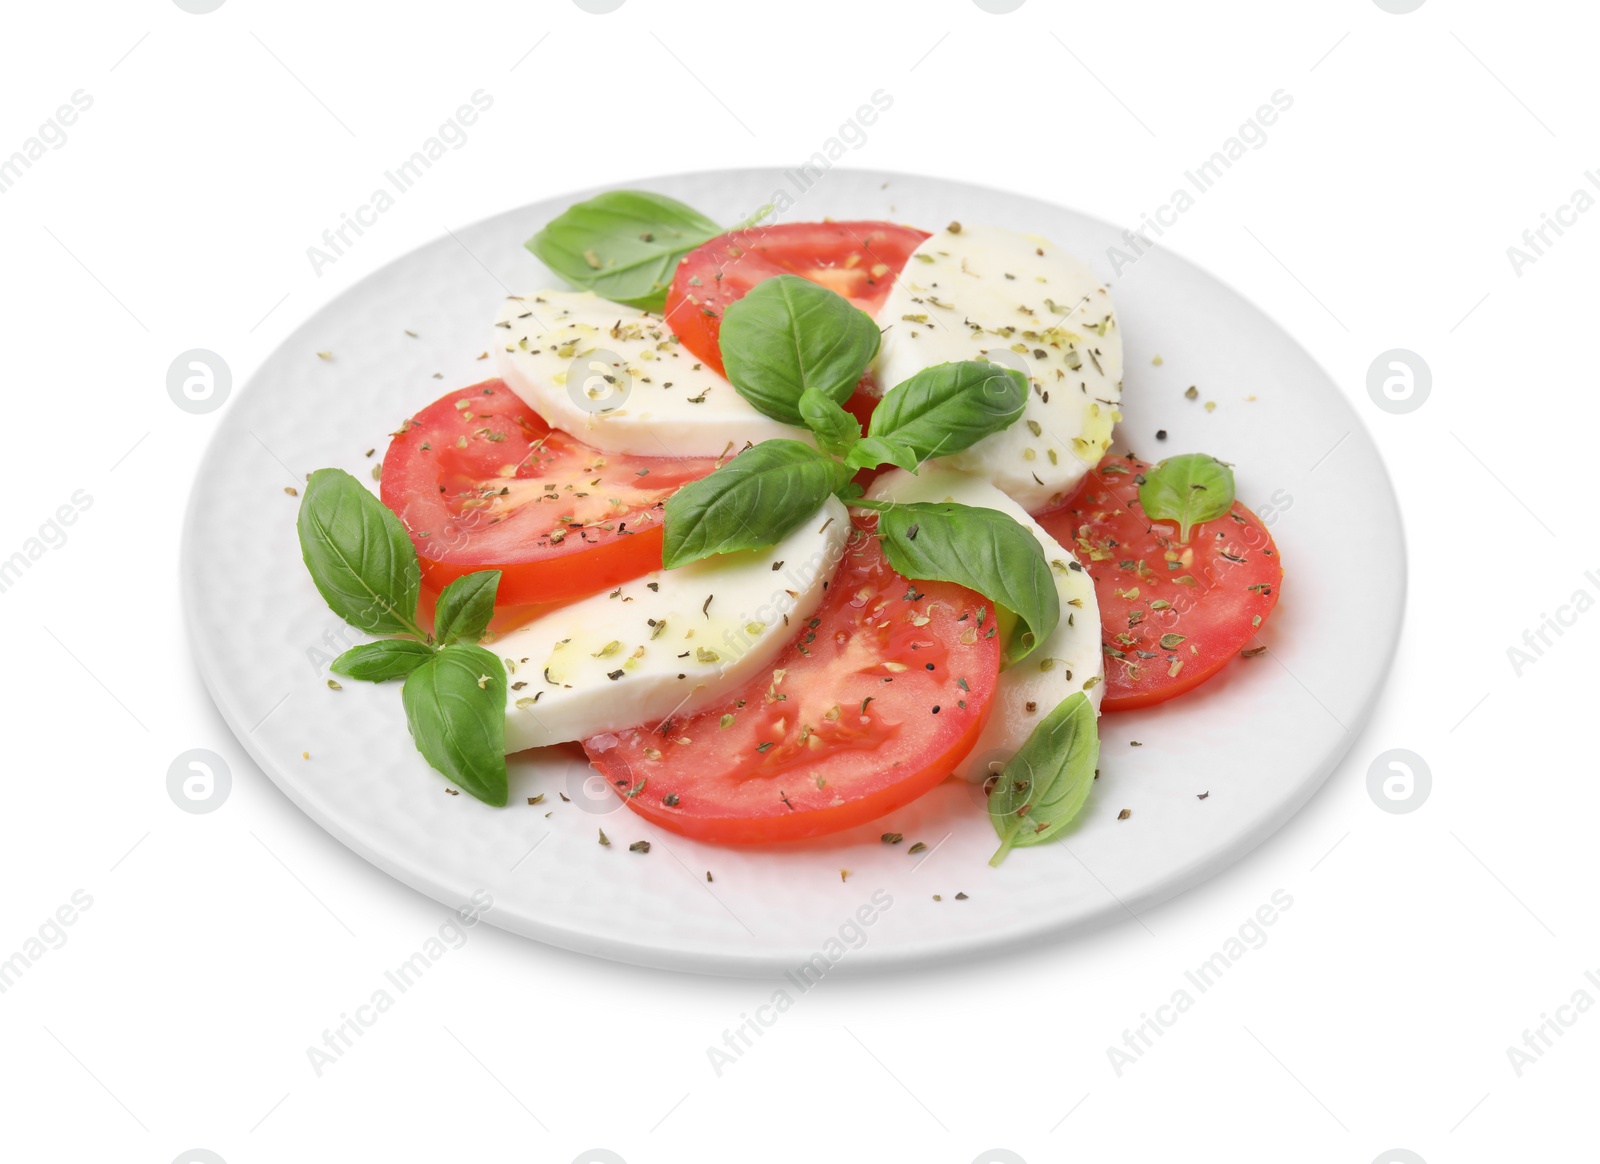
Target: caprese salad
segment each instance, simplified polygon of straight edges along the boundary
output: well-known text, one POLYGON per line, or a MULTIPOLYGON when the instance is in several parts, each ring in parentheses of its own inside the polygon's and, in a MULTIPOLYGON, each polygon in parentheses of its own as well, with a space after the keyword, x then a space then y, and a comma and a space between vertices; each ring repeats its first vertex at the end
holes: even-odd
POLYGON ((568 286, 508 296, 491 328, 499 377, 451 391, 402 422, 382 459, 380 498, 340 469, 310 475, 297 527, 310 579, 336 614, 377 638, 340 655, 332 670, 350 679, 398 681, 415 746, 446 780, 492 806, 508 801, 506 754, 576 744, 628 808, 674 832, 721 844, 780 842, 837 832, 884 816, 952 775, 983 784, 1000 845, 994 857, 1056 837, 1082 808, 1097 770, 1097 715, 1172 700, 1207 680, 1249 647, 1278 599, 1283 566, 1266 527, 1235 498, 1231 466, 1200 452, 1151 463, 1110 451, 1123 383, 1122 341, 1110 295, 1086 265, 1033 234, 954 222, 932 232, 880 221, 722 225, 658 194, 618 190, 570 207, 527 244, 568 286))

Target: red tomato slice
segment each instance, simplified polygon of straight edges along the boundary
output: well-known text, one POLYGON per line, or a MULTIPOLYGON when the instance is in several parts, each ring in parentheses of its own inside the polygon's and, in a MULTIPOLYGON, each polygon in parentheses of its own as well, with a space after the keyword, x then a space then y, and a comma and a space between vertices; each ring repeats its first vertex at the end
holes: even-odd
POLYGON ((687 349, 720 374, 724 371, 719 345, 720 325, 725 309, 762 280, 785 273, 797 275, 835 291, 874 317, 912 253, 929 233, 886 222, 862 221, 782 224, 719 236, 693 251, 681 261, 668 292, 665 312, 667 321, 687 349))
POLYGON ((887 565, 875 536, 857 527, 820 608, 773 664, 772 671, 697 714, 590 738, 583 745, 591 762, 634 810, 673 832, 720 843, 752 843, 790 840, 835 832, 872 820, 917 798, 948 775, 974 744, 991 709, 999 669, 1000 641, 992 609, 980 595, 949 583, 910 583, 887 565))
POLYGON ((490 568, 503 571, 496 605, 561 602, 602 590, 662 567, 662 512, 665 499, 681 485, 711 473, 714 459, 607 455, 548 425, 497 378, 447 394, 406 422, 393 437, 381 469, 381 497, 405 524, 421 560, 425 583, 437 590, 467 573, 490 568))
POLYGON ((1035 518, 1061 544, 1073 549, 1093 579, 1100 610, 1107 683, 1102 709, 1109 712, 1154 705, 1191 690, 1219 671, 1251 640, 1277 603, 1283 570, 1277 549, 1264 524, 1246 507, 1236 502, 1228 514, 1191 528, 1189 544, 1180 544, 1176 522, 1148 522, 1138 503, 1138 477, 1150 466, 1130 456, 1108 456, 1089 476, 1079 494, 1064 507, 1035 518))

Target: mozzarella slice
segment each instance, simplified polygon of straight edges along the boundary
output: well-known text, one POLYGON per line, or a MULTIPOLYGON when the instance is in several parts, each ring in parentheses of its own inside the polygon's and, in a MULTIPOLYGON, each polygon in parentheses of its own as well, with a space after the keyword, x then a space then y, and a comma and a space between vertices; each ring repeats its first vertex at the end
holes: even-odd
POLYGON ((1091 578, 1074 557, 1016 503, 994 486, 961 472, 927 465, 918 476, 897 469, 878 477, 868 495, 876 499, 909 502, 951 502, 1008 513, 1036 537, 1051 568, 1061 602, 1061 618, 1053 632, 1030 655, 1000 673, 992 714, 973 749, 958 768, 959 776, 980 783, 1018 751, 1040 720, 1071 694, 1083 689, 1098 713, 1104 686, 1099 610, 1091 578))
POLYGON ((720 456, 775 436, 815 443, 809 432, 769 418, 752 407, 725 379, 686 351, 661 316, 605 300, 590 292, 548 291, 506 298, 493 329, 500 373, 512 389, 551 426, 566 430, 605 453, 653 456, 720 456))
POLYGON ((850 524, 846 508, 831 497, 819 511, 774 547, 713 556, 670 571, 656 571, 605 593, 565 606, 486 645, 508 662, 507 752, 587 738, 597 733, 659 722, 677 711, 689 712, 735 688, 766 668, 816 609, 843 553, 850 524))
POLYGON ((1011 426, 940 462, 991 481, 1030 512, 1059 503, 1100 459, 1109 446, 1120 399, 1123 370, 1121 340, 1108 291, 1085 264, 1040 238, 996 227, 962 226, 934 234, 915 250, 877 319, 885 332, 876 367, 876 382, 885 392, 927 367, 950 361, 986 359, 1021 370, 1031 378, 1025 415, 1011 426))

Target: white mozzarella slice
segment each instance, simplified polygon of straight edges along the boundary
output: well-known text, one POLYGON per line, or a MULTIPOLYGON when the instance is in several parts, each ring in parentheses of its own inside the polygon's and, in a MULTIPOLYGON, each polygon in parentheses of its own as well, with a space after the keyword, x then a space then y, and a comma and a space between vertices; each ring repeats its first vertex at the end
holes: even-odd
POLYGON ((1036 537, 1051 568, 1061 603, 1061 618, 1053 632, 1029 656, 1000 673, 993 712, 972 751, 956 770, 963 778, 980 783, 1021 747, 1040 720, 1064 699, 1083 689, 1098 713, 1104 687, 1100 621, 1092 580, 1070 551, 1055 540, 1014 501, 991 484, 960 472, 928 465, 917 476, 896 469, 877 478, 868 496, 902 502, 951 502, 1008 513, 1036 537))
POLYGON ((499 371, 510 387, 551 426, 565 430, 605 453, 653 456, 720 456, 776 436, 815 443, 808 431, 768 418, 749 404, 728 381, 683 348, 662 317, 598 297, 593 292, 545 291, 506 299, 495 323, 494 339, 499 371))
POLYGON ((1108 291, 1085 264, 1041 238, 996 227, 962 226, 931 235, 912 255, 877 319, 885 334, 876 366, 876 382, 885 392, 927 367, 951 361, 986 359, 1021 370, 1031 378, 1025 415, 1010 427, 940 462, 991 481, 1030 512, 1061 502, 1109 447, 1121 392, 1123 365, 1120 335, 1108 291))
POLYGON ((820 510, 774 547, 713 556, 670 571, 656 571, 607 592, 562 607, 485 645, 508 662, 507 752, 587 738, 598 733, 658 722, 677 711, 690 712, 763 672, 818 606, 843 554, 850 523, 845 506, 831 497, 820 510))

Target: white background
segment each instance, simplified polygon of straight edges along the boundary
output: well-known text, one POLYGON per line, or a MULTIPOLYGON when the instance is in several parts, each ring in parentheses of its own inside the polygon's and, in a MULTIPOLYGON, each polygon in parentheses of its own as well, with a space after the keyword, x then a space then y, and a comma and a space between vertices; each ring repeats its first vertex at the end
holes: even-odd
MULTIPOLYGON (((1518 677, 1506 651, 1582 589, 1599 596, 1590 467, 1597 215, 1579 220, 1519 276, 1505 250, 1572 197, 1596 157, 1591 14, 1579 5, 1430 2, 1397 16, 1368 1, 1087 6, 1031 0, 1004 16, 962 0, 915 3, 630 0, 607 16, 558 0, 410 5, 230 0, 212 15, 189 15, 167 0, 10 7, 0 70, 0 158, 17 148, 79 88, 94 105, 0 200, 8 415, 0 557, 10 556, 78 489, 94 498, 68 535, 4 593, 7 772, 0 822, 0 960, 81 888, 94 903, 0 1000, 0 1156, 21 1159, 168 1161, 199 1145, 227 1160, 568 1160, 600 1144, 629 1161, 968 1160, 1001 1146, 1024 1158, 1370 1161, 1403 1146, 1430 1163, 1525 1158, 1535 1143, 1587 1142, 1600 1016, 1585 1010, 1519 1077, 1506 1050, 1600 976, 1593 880, 1594 759, 1576 738, 1592 720, 1598 620, 1582 615, 1518 677), (1406 513, 1413 583, 1399 660, 1376 717, 1322 793, 1281 833, 1223 876, 1112 930, 1025 956, 874 980, 826 980, 718 1078, 706 1055, 774 986, 640 971, 546 949, 482 925, 320 1078, 305 1054, 436 929, 446 912, 357 859, 302 817, 251 765, 207 702, 184 643, 174 577, 181 509, 215 416, 189 416, 166 397, 166 366, 185 348, 214 348, 242 380, 292 326, 367 272, 449 227, 570 189, 687 169, 799 162, 880 87, 895 103, 844 164, 979 180, 1134 225, 1279 88, 1294 108, 1163 240, 1261 302, 1331 370, 1383 447, 1406 513), (319 278, 305 251, 478 88, 496 99, 469 139, 319 278), (1294 904, 1243 959, 1119 1076, 1107 1054, 1279 889, 1294 904), (196 746, 219 751, 234 767, 232 797, 211 816, 178 812, 164 790, 170 760, 196 746), (1368 763, 1394 746, 1419 752, 1433 770, 1432 796, 1408 816, 1379 811, 1365 789, 1368 763), (1366 396, 1367 365, 1399 346, 1432 366, 1433 395, 1410 416, 1382 413, 1366 396)), ((1372 586, 1393 584, 1389 563, 1370 562, 1372 586)))

